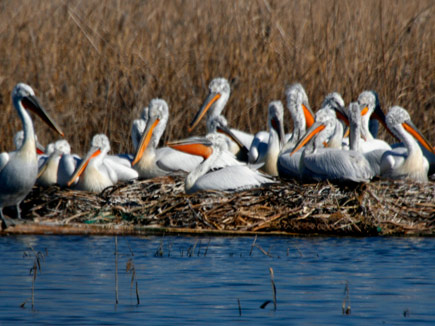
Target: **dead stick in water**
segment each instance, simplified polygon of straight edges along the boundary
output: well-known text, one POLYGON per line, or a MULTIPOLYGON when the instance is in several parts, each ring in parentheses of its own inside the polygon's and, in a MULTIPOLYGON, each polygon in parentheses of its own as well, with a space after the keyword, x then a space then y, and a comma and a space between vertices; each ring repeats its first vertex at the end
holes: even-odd
POLYGON ((117 236, 115 236, 115 297, 116 295, 115 300, 116 304, 118 304, 118 245, 117 236))
POLYGON ((270 267, 269 270, 270 270, 270 274, 272 286, 273 292, 274 311, 276 311, 277 305, 276 292, 276 288, 274 280, 274 273, 272 267, 270 267))
POLYGON ((238 303, 239 316, 242 316, 242 313, 240 300, 239 298, 237 299, 238 303))

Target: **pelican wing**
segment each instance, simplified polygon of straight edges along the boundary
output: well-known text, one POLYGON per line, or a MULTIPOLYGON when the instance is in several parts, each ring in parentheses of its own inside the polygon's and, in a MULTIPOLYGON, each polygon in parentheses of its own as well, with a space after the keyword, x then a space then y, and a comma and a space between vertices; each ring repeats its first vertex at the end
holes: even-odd
POLYGON ((300 161, 302 155, 302 151, 298 151, 291 156, 289 152, 281 154, 278 158, 277 165, 279 176, 283 178, 290 179, 301 179, 301 174, 299 169, 300 161))
POLYGON ((247 133, 236 129, 230 128, 231 131, 246 148, 250 148, 251 145, 254 138, 254 135, 247 133))
POLYGON ((309 177, 315 180, 334 180, 341 181, 348 180, 358 182, 367 182, 374 176, 374 172, 369 163, 362 154, 354 151, 345 151, 337 149, 318 149, 315 153, 305 156, 303 161, 305 169, 304 175, 308 173, 308 177, 309 177))
POLYGON ((189 192, 194 192, 204 190, 233 191, 237 191, 251 188, 258 187, 264 184, 274 183, 273 180, 245 165, 238 165, 234 166, 228 166, 224 168, 212 171, 200 177, 189 192))
POLYGON ((265 158, 265 155, 267 151, 269 138, 269 133, 264 131, 261 131, 256 134, 251 143, 251 145, 249 149, 249 162, 252 163, 257 163, 264 162, 265 158))
POLYGON ((199 156, 191 155, 168 147, 157 148, 156 157, 156 163, 160 169, 170 172, 179 171, 189 172, 196 168, 203 160, 203 158, 199 156))
POLYGON ((121 158, 118 159, 113 157, 106 157, 103 162, 103 164, 107 169, 108 172, 111 179, 115 183, 118 181, 127 181, 138 178, 138 172, 130 167, 125 165, 121 158))
POLYGON ((0 172, 2 171, 5 166, 6 166, 10 159, 10 157, 9 153, 5 152, 4 152, 0 154, 0 172))

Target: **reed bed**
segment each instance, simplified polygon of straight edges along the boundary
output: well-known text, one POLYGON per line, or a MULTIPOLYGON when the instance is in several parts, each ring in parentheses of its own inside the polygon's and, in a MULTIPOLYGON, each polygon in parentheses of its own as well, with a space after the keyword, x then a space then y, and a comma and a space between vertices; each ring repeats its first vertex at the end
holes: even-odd
MULTIPOLYGON (((212 78, 222 76, 231 80, 232 94, 224 112, 231 126, 251 132, 266 129, 267 106, 270 101, 284 98, 284 89, 287 84, 297 81, 302 83, 306 89, 313 108, 317 109, 325 95, 332 91, 339 91, 346 101, 354 100, 364 89, 375 89, 379 94, 384 111, 394 103, 409 109, 414 122, 431 141, 435 144, 435 94, 435 41, 435 9, 433 0, 403 1, 312 0, 287 1, 258 0, 224 1, 173 0, 127 1, 114 0, 66 1, 19 0, 0 2, 0 105, 4 113, 0 116, 0 151, 12 150, 12 135, 22 127, 12 107, 10 93, 16 83, 21 81, 32 85, 44 105, 65 131, 65 136, 76 153, 86 153, 93 133, 106 133, 111 141, 113 153, 133 151, 129 135, 132 121, 152 98, 162 97, 170 104, 170 120, 162 142, 188 136, 186 127, 207 94, 207 85, 212 78)), ((53 141, 54 134, 38 122, 36 128, 41 143, 53 141)), ((203 123, 196 132, 204 133, 203 123)), ((287 119, 288 129, 292 123, 287 119)))
MULTIPOLYGON (((123 227, 131 233, 131 226, 147 229, 158 229, 160 233, 195 230, 194 232, 241 233, 280 232, 303 235, 325 234, 346 235, 435 235, 435 204, 433 200, 435 191, 435 183, 414 183, 403 181, 387 181, 379 180, 365 184, 340 184, 322 183, 306 185, 285 181, 263 188, 235 193, 205 192, 189 195, 184 194, 184 181, 182 177, 166 177, 122 184, 108 188, 100 194, 94 194, 63 189, 57 187, 43 188, 35 187, 22 206, 22 215, 27 219, 31 219, 40 225, 72 226, 83 225, 103 225, 102 234, 108 230, 123 227)), ((20 232, 19 225, 16 231, 12 228, 6 232, 20 232)))

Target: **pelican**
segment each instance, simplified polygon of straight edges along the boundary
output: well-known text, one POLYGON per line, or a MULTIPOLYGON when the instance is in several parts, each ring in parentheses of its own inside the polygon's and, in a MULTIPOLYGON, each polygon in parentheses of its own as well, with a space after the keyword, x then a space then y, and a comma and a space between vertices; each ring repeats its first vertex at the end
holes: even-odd
MULTIPOLYGON (((210 82, 209 87, 209 94, 204 103, 200 109, 195 116, 188 129, 190 133, 195 128, 206 113, 207 113, 207 131, 208 133, 212 132, 212 127, 211 125, 213 117, 220 116, 229 98, 230 94, 230 86, 228 81, 224 78, 215 78, 210 82)), ((254 136, 252 135, 236 129, 230 129, 233 133, 242 143, 246 148, 250 148, 254 136)))
POLYGON ((308 130, 304 137, 303 136, 292 152, 292 154, 296 152, 306 144, 301 156, 299 166, 303 180, 319 181, 323 180, 344 181, 367 182, 375 175, 369 163, 361 153, 351 150, 348 151, 335 148, 324 148, 324 145, 333 133, 337 124, 341 124, 336 119, 335 114, 331 114, 331 110, 326 109, 317 111, 315 118, 315 122, 308 130))
POLYGON ((205 137, 200 138, 198 137, 170 143, 168 145, 175 149, 195 155, 201 156, 205 159, 197 168, 188 174, 185 180, 185 191, 189 194, 194 192, 207 190, 228 191, 238 191, 260 186, 266 184, 275 183, 271 179, 245 164, 237 160, 232 153, 228 151, 228 147, 223 135, 219 134, 210 134, 205 137))
MULTIPOLYGON (((301 179, 302 175, 300 174, 299 165, 302 154, 302 149, 290 155, 298 142, 306 134, 306 129, 311 127, 314 122, 314 114, 309 107, 307 96, 302 86, 298 82, 288 87, 286 91, 287 107, 294 123, 293 132, 288 142, 284 145, 278 158, 277 165, 279 176, 288 179, 301 179)), ((323 102, 321 109, 330 109, 330 114, 333 114, 331 110, 344 104, 344 102, 338 93, 330 93, 323 102)), ((336 130, 341 126, 337 126, 336 130)))
MULTIPOLYGON (((376 119, 384 125, 387 131, 391 133, 391 131, 385 121, 385 116, 380 107, 378 97, 375 91, 364 91, 359 95, 358 99, 358 103, 361 107, 361 135, 365 141, 365 142, 361 144, 361 149, 363 152, 367 152, 379 149, 380 150, 391 150, 391 146, 389 144, 382 140, 374 138, 369 128, 370 120, 376 119)), ((393 134, 393 136, 397 136, 393 134)))
POLYGON ((75 189, 98 193, 102 191, 106 188, 115 184, 119 181, 123 181, 135 179, 139 176, 136 171, 121 164, 117 164, 112 160, 105 159, 107 154, 110 150, 110 143, 107 137, 103 134, 98 134, 93 137, 91 144, 91 148, 87 154, 82 160, 80 164, 76 169, 69 181, 68 181, 67 186, 71 186, 79 176, 78 181, 75 186, 75 189))
POLYGON ((264 152, 258 151, 261 147, 251 146, 250 151, 250 163, 264 163, 260 170, 272 176, 278 176, 277 161, 280 151, 284 144, 285 139, 283 123, 284 109, 281 101, 272 101, 268 107, 268 125, 269 133, 267 145, 264 149, 264 152))
POLYGON ((362 138, 362 118, 364 115, 365 108, 361 107, 359 103, 353 102, 349 104, 348 114, 350 129, 349 142, 349 146, 350 150, 354 151, 359 152, 366 158, 370 165, 373 171, 374 175, 379 176, 380 174, 380 169, 381 159, 386 149, 379 147, 374 149, 366 146, 367 140, 362 138))
POLYGON ((62 139, 48 145, 47 146, 47 151, 45 155, 40 155, 38 162, 39 166, 37 181, 37 184, 45 187, 57 184, 59 163, 62 155, 66 155, 70 154, 71 149, 69 144, 66 140, 62 139))
POLYGON ((386 178, 399 179, 404 178, 423 182, 428 181, 429 162, 424 156, 421 149, 418 145, 417 141, 423 145, 431 153, 435 154, 435 149, 431 146, 427 140, 412 122, 408 112, 403 108, 399 106, 395 106, 391 108, 386 117, 386 122, 389 128, 403 143, 405 147, 398 147, 384 153, 381 160, 381 176, 386 178))
POLYGON ((166 101, 159 99, 152 99, 149 105, 148 114, 146 118, 146 126, 142 123, 137 123, 138 130, 142 135, 137 146, 135 156, 132 163, 133 168, 138 172, 139 178, 144 179, 167 175, 178 171, 191 172, 202 160, 200 157, 183 153, 167 147, 156 149, 160 139, 165 129, 168 120, 169 110, 166 101))
POLYGON ((16 206, 17 210, 17 217, 21 218, 19 205, 31 190, 35 183, 38 171, 38 164, 36 151, 34 127, 30 116, 27 110, 31 110, 37 114, 53 129, 63 136, 63 132, 49 116, 36 97, 32 88, 28 85, 23 83, 19 83, 15 87, 12 93, 12 98, 13 104, 23 124, 24 138, 22 145, 20 148, 12 152, 0 154, 0 210, 2 221, 2 226, 7 227, 3 212, 3 208, 9 206, 16 206))

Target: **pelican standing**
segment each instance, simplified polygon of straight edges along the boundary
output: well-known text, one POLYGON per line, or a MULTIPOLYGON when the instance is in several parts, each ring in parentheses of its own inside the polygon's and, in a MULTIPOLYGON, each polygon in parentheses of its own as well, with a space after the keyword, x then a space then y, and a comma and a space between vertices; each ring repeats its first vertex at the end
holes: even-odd
POLYGON ((30 116, 27 110, 31 110, 37 114, 52 128, 63 137, 63 133, 57 125, 49 116, 36 97, 32 88, 28 85, 23 83, 19 83, 15 87, 12 93, 12 98, 13 104, 23 124, 24 139, 21 147, 15 151, 7 153, 0 153, 0 210, 3 226, 7 227, 3 212, 3 208, 9 206, 16 206, 17 210, 17 217, 21 218, 19 205, 31 190, 35 183, 38 171, 38 164, 36 151, 34 127, 30 116))
POLYGON ((169 110, 166 101, 159 99, 152 99, 149 105, 147 121, 144 129, 140 130, 143 125, 138 127, 142 135, 138 145, 136 151, 132 164, 133 168, 138 172, 139 178, 144 179, 167 175, 178 171, 191 172, 202 160, 200 157, 180 152, 168 147, 157 148, 160 139, 166 127, 169 114, 169 110))
POLYGON ((315 122, 296 146, 292 153, 296 152, 306 144, 300 159, 300 169, 303 180, 314 181, 330 180, 333 181, 343 181, 366 182, 370 180, 374 175, 369 163, 361 153, 350 150, 343 150, 335 148, 324 148, 324 144, 327 143, 329 138, 333 134, 337 124, 341 124, 336 119, 335 114, 331 114, 331 110, 327 109, 317 111, 315 122))
POLYGON ((403 108, 399 106, 395 106, 391 108, 386 117, 386 122, 392 133, 403 142, 404 147, 398 147, 385 152, 381 160, 381 176, 385 178, 399 179, 403 178, 423 182, 428 181, 429 162, 424 156, 417 142, 421 143, 429 152, 435 154, 435 149, 431 146, 427 140, 413 123, 407 111, 403 108))
POLYGON ((130 180, 139 177, 136 171, 121 164, 117 164, 110 160, 105 159, 107 154, 110 150, 110 143, 107 137, 103 134, 98 134, 93 137, 91 144, 91 148, 81 162, 68 182, 66 186, 71 186, 78 177, 79 179, 75 186, 75 189, 98 193, 102 191, 106 188, 115 184, 121 180, 130 180))
POLYGON ((201 156, 205 159, 197 168, 188 174, 185 180, 185 189, 186 193, 193 193, 199 191, 209 190, 226 191, 238 191, 260 186, 266 184, 275 183, 271 179, 245 164, 237 160, 232 153, 228 151, 227 144, 223 135, 219 134, 210 134, 202 138, 192 138, 168 144, 172 148, 195 155, 201 156))
MULTIPOLYGON (((195 116, 193 120, 189 126, 189 132, 191 132, 198 124, 207 112, 207 131, 209 134, 212 130, 211 124, 213 117, 220 116, 229 98, 230 94, 230 85, 226 78, 215 78, 210 82, 209 87, 209 94, 204 103, 200 109, 195 116)), ((246 148, 250 148, 250 146, 254 137, 253 135, 236 129, 230 128, 233 133, 241 142, 246 148)))

